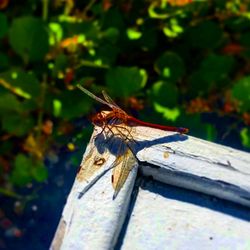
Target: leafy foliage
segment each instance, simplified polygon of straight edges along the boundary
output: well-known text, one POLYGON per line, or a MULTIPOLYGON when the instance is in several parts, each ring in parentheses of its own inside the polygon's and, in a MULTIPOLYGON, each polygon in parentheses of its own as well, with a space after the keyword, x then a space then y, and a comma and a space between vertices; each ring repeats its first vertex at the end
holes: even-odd
POLYGON ((145 86, 147 78, 146 71, 145 71, 141 69, 141 70, 135 67, 131 68, 123 67, 119 67, 115 68, 109 69, 106 75, 106 83, 108 87, 114 94, 122 97, 126 97, 131 95, 145 86))
POLYGON ((180 79, 184 74, 185 70, 185 66, 181 58, 177 54, 170 51, 167 51, 164 53, 156 60, 155 65, 155 70, 164 78, 166 78, 174 82, 180 79))
POLYGON ((59 153, 75 151, 87 142, 86 135, 88 130, 83 129, 82 117, 87 116, 93 108, 93 101, 76 89, 75 85, 79 83, 97 94, 104 88, 113 97, 125 104, 125 109, 147 120, 190 128, 191 134, 207 139, 223 143, 229 143, 230 134, 236 133, 238 140, 243 143, 237 147, 249 148, 250 102, 250 36, 249 13, 250 4, 246 1, 197 1, 193 0, 143 1, 112 1, 108 0, 98 1, 23 1, 19 3, 5 0, 0 2, 0 81, 0 138, 1 142, 0 171, 6 178, 0 178, 1 188, 15 192, 19 186, 24 187, 31 183, 39 183, 44 181, 50 176, 44 162, 54 161, 59 153))
POLYGON ((7 19, 6 15, 5 15, 2 13, 0 13, 0 24, 1 22, 0 31, 0 38, 4 37, 8 30, 8 26, 7 19))
POLYGON ((204 21, 200 23, 199 23, 193 27, 190 27, 187 31, 186 35, 187 41, 193 47, 197 47, 203 49, 213 49, 217 47, 220 43, 223 38, 223 32, 217 23, 213 21, 204 21))
POLYGON ((250 109, 250 76, 245 76, 236 82, 232 90, 233 96, 238 100, 239 104, 239 108, 244 111, 249 111, 250 109))
POLYGON ((35 61, 42 60, 47 52, 49 48, 48 43, 49 43, 48 38, 48 34, 46 24, 40 19, 26 16, 14 19, 10 28, 9 33, 9 40, 13 50, 25 60, 35 61))
POLYGON ((40 163, 36 163, 26 156, 22 154, 18 154, 15 159, 14 168, 11 177, 12 182, 18 185, 22 186, 29 183, 33 179, 34 179, 39 182, 46 180, 48 175, 47 170, 44 165, 40 163))

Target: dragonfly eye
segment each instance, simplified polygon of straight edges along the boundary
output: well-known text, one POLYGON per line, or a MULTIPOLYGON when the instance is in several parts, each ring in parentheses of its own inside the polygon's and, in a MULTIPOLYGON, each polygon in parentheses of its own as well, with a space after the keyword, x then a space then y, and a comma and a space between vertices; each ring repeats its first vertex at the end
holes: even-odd
POLYGON ((189 132, 189 129, 180 127, 179 129, 178 127, 178 132, 182 134, 185 134, 189 132))
POLYGON ((97 126, 102 127, 104 124, 104 118, 103 114, 99 113, 97 114, 96 115, 91 118, 93 119, 91 119, 93 124, 97 126))

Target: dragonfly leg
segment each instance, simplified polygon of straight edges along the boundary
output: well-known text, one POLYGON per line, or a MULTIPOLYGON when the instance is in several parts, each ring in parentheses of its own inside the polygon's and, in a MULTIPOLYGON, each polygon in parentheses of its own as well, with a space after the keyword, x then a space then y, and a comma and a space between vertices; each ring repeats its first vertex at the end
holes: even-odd
POLYGON ((116 127, 115 125, 116 129, 120 132, 119 133, 123 135, 124 138, 125 136, 126 141, 131 142, 132 142, 137 145, 139 145, 139 143, 135 140, 134 140, 132 135, 131 134, 131 130, 132 132, 131 128, 130 131, 128 128, 121 126, 117 125, 116 127), (127 136, 122 130, 124 130, 128 132, 127 136))
POLYGON ((136 158, 138 161, 138 158, 137 158, 135 153, 130 144, 135 143, 133 144, 139 145, 139 143, 135 140, 133 138, 131 134, 131 130, 129 130, 129 129, 122 126, 116 125, 115 127, 119 133, 115 134, 112 130, 113 129, 109 128, 110 132, 112 133, 114 137, 118 135, 119 136, 122 138, 125 138, 124 143, 130 150, 136 158), (125 134, 123 130, 125 129, 128 133, 128 135, 125 134))
POLYGON ((94 140, 99 136, 105 131, 105 127, 106 127, 103 123, 103 126, 100 126, 102 129, 100 132, 93 137, 94 140))

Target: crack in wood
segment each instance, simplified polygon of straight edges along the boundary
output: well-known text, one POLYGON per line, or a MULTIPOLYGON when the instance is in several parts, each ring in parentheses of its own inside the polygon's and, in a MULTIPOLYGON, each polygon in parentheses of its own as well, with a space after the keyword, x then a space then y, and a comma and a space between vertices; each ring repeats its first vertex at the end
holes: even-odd
POLYGON ((186 153, 183 152, 178 150, 174 150, 169 147, 164 146, 164 148, 170 149, 171 152, 168 152, 174 154, 184 157, 183 156, 187 157, 191 159, 201 160, 201 161, 216 165, 220 166, 224 168, 229 169, 233 171, 241 173, 246 175, 250 175, 250 174, 247 173, 239 170, 237 168, 233 167, 230 161, 228 160, 227 159, 227 163, 223 163, 218 161, 209 160, 208 158, 202 156, 186 153))

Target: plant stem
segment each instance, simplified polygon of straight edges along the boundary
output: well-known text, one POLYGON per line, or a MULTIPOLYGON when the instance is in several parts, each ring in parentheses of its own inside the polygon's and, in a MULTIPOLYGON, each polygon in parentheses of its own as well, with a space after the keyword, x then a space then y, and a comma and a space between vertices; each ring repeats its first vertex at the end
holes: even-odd
POLYGON ((39 103, 39 109, 37 125, 38 128, 37 133, 37 138, 38 142, 40 142, 40 138, 42 129, 43 118, 44 110, 43 112, 44 107, 45 97, 47 85, 47 76, 46 72, 43 76, 43 80, 41 84, 41 93, 39 103))
POLYGON ((42 0, 43 5, 42 8, 42 18, 45 22, 47 20, 48 16, 49 1, 50 0, 42 0))

